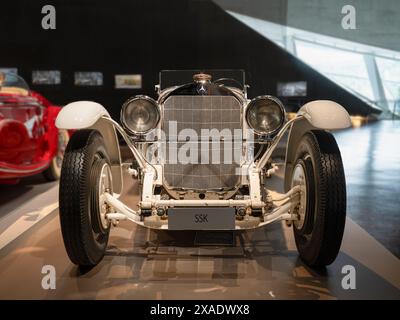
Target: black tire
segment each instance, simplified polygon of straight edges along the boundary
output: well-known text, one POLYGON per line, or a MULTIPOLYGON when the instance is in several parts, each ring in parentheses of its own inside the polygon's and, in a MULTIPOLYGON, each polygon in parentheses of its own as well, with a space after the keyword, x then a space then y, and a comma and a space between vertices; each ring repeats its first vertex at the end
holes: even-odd
POLYGON ((65 151, 65 149, 68 143, 69 139, 69 135, 67 131, 65 130, 59 130, 58 133, 58 143, 57 148, 58 148, 56 156, 53 158, 49 166, 46 170, 42 172, 44 177, 48 181, 55 181, 60 179, 61 173, 62 162, 64 157, 65 151))
POLYGON ((312 267, 322 267, 331 264, 337 256, 340 249, 342 239, 345 225, 346 211, 346 187, 344 171, 341 157, 339 149, 333 135, 325 131, 315 130, 305 134, 298 145, 294 164, 300 166, 304 170, 306 183, 305 212, 303 223, 293 224, 294 233, 296 245, 302 260, 308 265, 312 267))
POLYGON ((75 264, 82 266, 93 266, 99 263, 104 256, 108 241, 110 228, 109 223, 106 228, 102 227, 98 197, 98 192, 100 177, 100 170, 105 163, 109 164, 109 159, 102 135, 97 130, 91 130, 85 129, 77 131, 72 135, 65 152, 61 173, 59 196, 59 205, 61 229, 66 250, 71 261, 75 264))

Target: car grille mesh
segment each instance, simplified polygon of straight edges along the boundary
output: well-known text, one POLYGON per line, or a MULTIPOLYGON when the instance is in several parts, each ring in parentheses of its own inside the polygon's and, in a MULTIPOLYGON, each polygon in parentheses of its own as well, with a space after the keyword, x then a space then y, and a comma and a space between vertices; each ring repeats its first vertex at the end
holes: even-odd
POLYGON ((192 190, 206 190, 233 189, 238 183, 238 171, 242 147, 241 132, 241 106, 238 100, 232 96, 171 96, 165 101, 163 111, 163 129, 168 140, 164 162, 164 179, 167 185, 172 188, 180 188, 192 190), (224 141, 210 139, 209 135, 201 135, 202 129, 215 130, 216 129, 220 132, 231 132, 230 136, 223 135, 224 141), (182 163, 182 159, 179 155, 186 149, 190 159, 188 163, 182 163), (176 129, 172 129, 171 122, 176 122, 176 129), (181 130, 186 130, 186 134, 178 134, 185 132, 181 130), (225 155, 231 153, 230 157, 225 155))

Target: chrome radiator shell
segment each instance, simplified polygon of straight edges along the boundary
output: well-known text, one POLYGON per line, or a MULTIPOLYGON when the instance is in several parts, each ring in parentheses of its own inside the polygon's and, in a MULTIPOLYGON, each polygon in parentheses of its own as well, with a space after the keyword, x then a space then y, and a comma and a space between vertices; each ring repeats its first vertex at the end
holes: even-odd
POLYGON ((240 161, 242 150, 242 104, 233 96, 196 96, 174 95, 167 98, 163 105, 162 128, 166 135, 167 140, 163 163, 164 185, 171 189, 195 190, 200 192, 210 190, 232 190, 239 184, 240 161), (189 160, 184 156, 184 162, 181 157, 186 149, 189 160), (210 130, 211 135, 201 135, 207 132, 201 129, 210 130), (217 133, 221 133, 220 138, 217 133))

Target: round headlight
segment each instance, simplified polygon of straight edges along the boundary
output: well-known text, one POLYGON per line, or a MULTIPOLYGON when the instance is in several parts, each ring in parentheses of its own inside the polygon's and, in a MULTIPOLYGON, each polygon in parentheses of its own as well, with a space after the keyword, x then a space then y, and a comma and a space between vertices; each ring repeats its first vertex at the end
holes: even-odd
POLYGON ((274 97, 270 96, 260 96, 251 100, 247 108, 246 116, 246 120, 250 128, 251 128, 258 134, 266 134, 271 135, 275 133, 283 126, 285 119, 285 111, 283 105, 280 100, 274 97))
POLYGON ((145 96, 138 96, 131 98, 127 101, 124 104, 121 111, 121 122, 125 128, 129 131, 134 134, 145 134, 155 128, 159 122, 160 118, 160 112, 159 107, 156 101, 149 97, 145 96))

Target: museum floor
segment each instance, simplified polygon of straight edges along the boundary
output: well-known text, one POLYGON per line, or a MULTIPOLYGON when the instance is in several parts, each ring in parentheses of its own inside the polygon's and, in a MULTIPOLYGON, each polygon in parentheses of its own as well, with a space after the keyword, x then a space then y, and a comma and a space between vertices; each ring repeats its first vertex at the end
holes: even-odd
MULTIPOLYGON (((63 246, 58 219, 57 183, 46 183, 39 177, 25 179, 20 186, 0 186, 0 299, 73 299, 77 298, 92 299, 320 299, 400 299, 400 160, 400 122, 381 121, 358 128, 335 133, 342 153, 345 166, 348 190, 348 214, 345 233, 340 254, 333 264, 322 270, 313 270, 304 265, 297 255, 291 230, 282 223, 273 224, 262 229, 230 233, 163 232, 144 229, 126 221, 112 231, 108 249, 104 260, 96 267, 90 270, 81 270, 69 262, 63 246), (44 265, 53 265, 56 270, 56 290, 42 290, 41 283, 43 275, 41 271, 44 265), (356 290, 344 290, 341 285, 343 265, 353 265, 356 271, 356 290), (204 238, 218 240, 219 245, 204 245, 204 238)), ((123 196, 126 200, 136 201, 136 185, 130 181, 123 196)), ((272 183, 276 188, 280 187, 281 177, 277 177, 272 183)))

